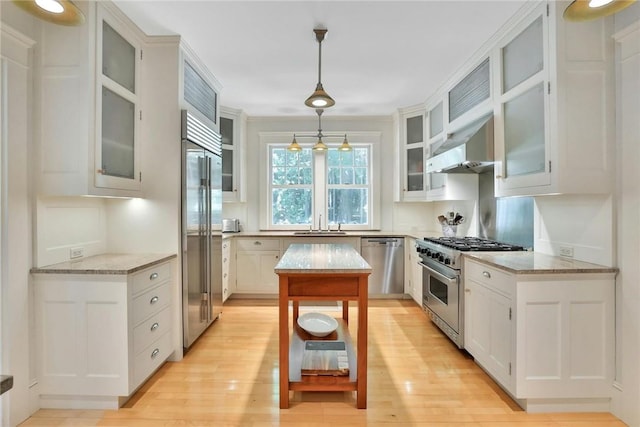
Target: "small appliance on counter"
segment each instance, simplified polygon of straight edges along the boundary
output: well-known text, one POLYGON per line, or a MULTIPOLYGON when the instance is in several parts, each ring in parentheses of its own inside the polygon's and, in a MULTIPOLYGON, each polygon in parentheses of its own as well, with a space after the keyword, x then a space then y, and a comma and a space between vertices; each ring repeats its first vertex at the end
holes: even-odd
POLYGON ((222 232, 225 233, 235 233, 240 232, 240 226, 239 219, 233 218, 226 218, 222 220, 222 232))

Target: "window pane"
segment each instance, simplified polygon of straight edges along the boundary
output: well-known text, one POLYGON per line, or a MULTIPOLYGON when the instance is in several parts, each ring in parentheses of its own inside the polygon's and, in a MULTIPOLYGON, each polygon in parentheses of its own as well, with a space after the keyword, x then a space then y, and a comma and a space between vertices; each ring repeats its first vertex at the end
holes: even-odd
POLYGON ((342 184, 346 185, 350 185, 354 183, 353 168, 343 168, 342 171, 342 184))
POLYGON ((286 153, 287 149, 273 149, 272 152, 272 166, 283 166, 285 165, 286 153))
POLYGON ((312 153, 311 149, 303 149, 303 151, 299 152, 299 162, 300 166, 302 166, 311 167, 312 163, 312 153))
POLYGON ((354 154, 354 165, 357 166, 364 167, 368 166, 368 150, 366 149, 361 148, 357 148, 353 150, 354 154))
POLYGON ((354 169, 355 173, 355 184, 365 185, 368 183, 367 176, 367 169, 365 168, 356 168, 354 169))
POLYGON ((352 151, 348 151, 340 152, 341 158, 341 165, 344 166, 352 166, 353 164, 353 149, 352 151))
POLYGON ((287 180, 286 178, 286 183, 289 185, 294 185, 299 183, 299 169, 296 167, 292 168, 287 168, 286 174, 287 180))
POLYGON ((313 183, 312 169, 309 167, 301 167, 300 170, 301 184, 309 185, 313 183))
POLYGON ((277 167, 278 168, 273 168, 273 172, 272 183, 275 185, 285 185, 286 181, 285 180, 285 168, 281 168, 277 167))
POLYGON ((331 184, 340 184, 340 168, 338 168, 332 167, 334 168, 329 168, 328 179, 328 183, 331 184))
POLYGON ((328 166, 330 167, 335 166, 339 166, 340 164, 340 151, 336 150, 329 150, 327 156, 328 166))
POLYGON ((298 152, 292 151, 288 151, 287 149, 286 154, 286 165, 289 166, 296 166, 298 163, 298 159, 299 157, 298 152))
POLYGON ((297 224, 311 224, 312 217, 311 210, 311 189, 287 189, 279 188, 272 190, 272 224, 276 225, 297 224))
POLYGON ((367 189, 329 189, 329 198, 328 215, 330 223, 355 224, 368 224, 368 210, 367 189))

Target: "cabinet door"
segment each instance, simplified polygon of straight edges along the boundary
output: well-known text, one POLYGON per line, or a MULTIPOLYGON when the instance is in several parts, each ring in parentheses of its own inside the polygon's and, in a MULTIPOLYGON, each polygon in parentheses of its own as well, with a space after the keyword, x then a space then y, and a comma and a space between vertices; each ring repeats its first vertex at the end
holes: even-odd
POLYGON ((118 27, 105 11, 99 14, 98 45, 98 75, 96 129, 96 147, 95 156, 96 168, 95 183, 96 187, 132 190, 140 189, 141 178, 139 156, 138 124, 139 118, 139 96, 137 84, 139 73, 139 48, 136 39, 126 29, 118 27))
POLYGON ((236 292, 263 293, 278 293, 278 289, 279 277, 275 274, 274 269, 279 260, 279 252, 273 251, 260 251, 242 252, 237 252, 236 263, 237 267, 236 276, 236 292))
POLYGON ((497 152, 502 152, 502 169, 496 168, 496 195, 524 195, 531 194, 531 187, 546 186, 551 183, 550 166, 549 133, 549 98, 547 89, 549 82, 547 52, 544 44, 548 24, 545 16, 539 15, 526 23, 500 47, 500 109, 499 116, 503 118, 496 123, 503 125, 496 138, 497 152))
POLYGON ((467 278, 465 285, 465 348, 473 355, 477 362, 489 372, 507 389, 511 388, 512 329, 511 322, 511 300, 467 278))
POLYGON ((425 188, 424 158, 425 154, 425 112, 412 112, 404 115, 402 120, 403 146, 404 168, 403 185, 403 200, 423 200, 425 188))

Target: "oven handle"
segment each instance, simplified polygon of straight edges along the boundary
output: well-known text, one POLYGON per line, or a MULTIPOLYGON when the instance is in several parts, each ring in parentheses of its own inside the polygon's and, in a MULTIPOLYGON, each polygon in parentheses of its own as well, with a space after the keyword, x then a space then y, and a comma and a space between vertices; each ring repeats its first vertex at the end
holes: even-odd
POLYGON ((459 277, 457 276, 452 278, 444 275, 438 272, 421 262, 418 262, 419 265, 428 270, 428 273, 433 276, 437 279, 449 285, 455 284, 456 286, 458 283, 459 277))

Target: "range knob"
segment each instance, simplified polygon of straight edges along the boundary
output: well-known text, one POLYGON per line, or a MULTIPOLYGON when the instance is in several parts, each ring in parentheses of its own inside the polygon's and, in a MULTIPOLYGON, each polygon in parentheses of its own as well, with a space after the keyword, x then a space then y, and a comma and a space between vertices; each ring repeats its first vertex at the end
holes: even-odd
POLYGON ((449 265, 451 262, 450 257, 449 259, 448 257, 444 259, 444 263, 445 265, 449 265))
POLYGON ((432 252, 431 255, 432 258, 437 259, 439 258, 439 253, 437 252, 432 252))
POLYGON ((440 262, 444 262, 445 257, 444 256, 443 254, 440 254, 438 258, 440 262))

